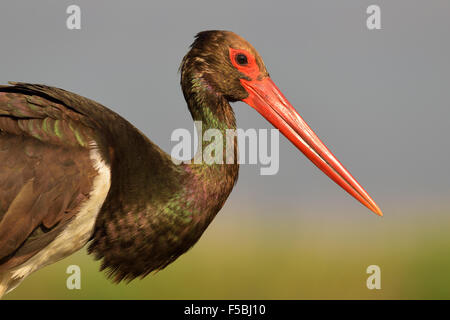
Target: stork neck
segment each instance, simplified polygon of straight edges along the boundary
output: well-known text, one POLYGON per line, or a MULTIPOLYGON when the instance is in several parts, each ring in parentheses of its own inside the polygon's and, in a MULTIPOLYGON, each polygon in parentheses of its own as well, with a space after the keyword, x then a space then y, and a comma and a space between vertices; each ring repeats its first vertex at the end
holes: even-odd
MULTIPOLYGON (((111 130, 111 142, 115 147, 111 153, 112 182, 110 191, 97 219, 95 233, 89 250, 96 253, 97 258, 103 258, 103 267, 109 268, 116 279, 133 278, 164 267, 190 248, 195 243, 226 201, 238 177, 239 164, 220 164, 194 163, 175 165, 169 155, 165 153, 124 120, 122 125, 115 124, 114 128, 119 127, 123 130, 111 130)), ((217 129, 225 136, 227 129, 235 129, 235 120, 233 112, 227 100, 207 87, 194 85, 202 79, 191 78, 188 82, 182 81, 183 92, 194 120, 202 122, 202 136, 209 129, 217 129)), ((105 155, 109 155, 108 148, 103 148, 105 155)), ((206 142, 205 147, 212 142, 206 142)))
MULTIPOLYGON (((237 162, 237 139, 226 136, 231 132, 236 130, 236 125, 234 113, 229 103, 222 94, 217 93, 212 86, 208 84, 206 80, 198 74, 194 73, 182 81, 182 88, 189 110, 196 125, 196 128, 202 148, 198 148, 196 156, 193 160, 197 164, 200 155, 198 153, 207 150, 214 144, 219 143, 216 136, 220 131, 222 147, 223 164, 227 163, 230 164, 230 159, 227 161, 226 157, 234 156, 233 164, 237 162)), ((209 163, 213 166, 218 163, 209 163)))

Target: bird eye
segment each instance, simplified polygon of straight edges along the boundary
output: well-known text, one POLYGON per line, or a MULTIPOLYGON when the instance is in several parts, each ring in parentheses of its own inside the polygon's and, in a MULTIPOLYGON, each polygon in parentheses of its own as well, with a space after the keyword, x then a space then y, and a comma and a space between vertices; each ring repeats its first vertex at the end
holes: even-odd
POLYGON ((235 56, 235 58, 236 62, 240 65, 247 65, 248 63, 247 56, 244 54, 240 53, 235 56))

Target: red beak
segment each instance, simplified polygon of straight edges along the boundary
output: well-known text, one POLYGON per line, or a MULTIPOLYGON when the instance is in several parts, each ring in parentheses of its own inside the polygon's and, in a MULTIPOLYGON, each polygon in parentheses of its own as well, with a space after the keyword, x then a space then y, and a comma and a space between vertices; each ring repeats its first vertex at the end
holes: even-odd
POLYGON ((302 152, 321 170, 329 177, 350 194, 377 215, 382 216, 382 212, 376 204, 368 194, 328 149, 296 111, 269 77, 259 80, 254 80, 250 81, 243 79, 239 80, 249 94, 247 98, 243 100, 245 102, 256 110, 273 125, 277 128, 302 152))

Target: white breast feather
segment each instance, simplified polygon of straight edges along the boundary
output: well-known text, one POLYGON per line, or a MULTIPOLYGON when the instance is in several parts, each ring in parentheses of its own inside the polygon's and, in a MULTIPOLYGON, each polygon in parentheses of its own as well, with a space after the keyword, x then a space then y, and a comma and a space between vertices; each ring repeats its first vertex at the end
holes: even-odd
MULTIPOLYGON (((103 161, 95 143, 91 143, 90 157, 93 163, 94 168, 98 171, 98 175, 94 179, 92 189, 87 200, 81 205, 80 210, 75 217, 59 235, 46 247, 24 263, 10 270, 11 279, 18 279, 22 280, 33 272, 47 265, 51 264, 64 258, 78 250, 86 244, 93 232, 96 218, 105 200, 109 190, 111 182, 111 174, 109 166, 103 161)), ((14 288, 9 288, 9 291, 14 288)))

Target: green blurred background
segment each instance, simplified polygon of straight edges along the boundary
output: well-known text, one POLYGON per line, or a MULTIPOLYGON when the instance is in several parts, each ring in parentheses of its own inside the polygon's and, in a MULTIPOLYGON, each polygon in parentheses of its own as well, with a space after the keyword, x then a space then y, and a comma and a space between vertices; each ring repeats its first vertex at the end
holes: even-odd
POLYGON ((448 299, 450 295, 450 237, 448 233, 449 217, 448 212, 409 212, 412 218, 407 221, 374 217, 369 224, 347 222, 340 218, 344 212, 327 221, 321 221, 312 217, 303 219, 291 217, 288 221, 272 220, 268 223, 260 223, 256 213, 246 211, 233 213, 242 217, 239 222, 226 209, 218 216, 196 246, 165 269, 142 280, 135 280, 128 284, 113 285, 103 273, 98 272, 99 266, 84 250, 62 261, 35 273, 10 294, 6 295, 5 299, 448 299), (374 263, 381 268, 381 290, 369 290, 366 286, 366 268, 374 263), (68 290, 66 286, 66 268, 73 264, 81 267, 81 290, 68 290))
MULTIPOLYGON (((260 52, 273 80, 303 117, 381 207, 385 217, 377 217, 344 192, 319 171, 284 138, 280 136, 280 171, 274 176, 259 176, 259 166, 242 165, 238 182, 225 206, 197 244, 186 254, 158 273, 127 284, 113 285, 99 270, 99 264, 83 251, 35 273, 5 299, 283 299, 450 299, 450 147, 450 41, 450 1, 390 0, 304 0, 300 1, 242 0, 213 1, 81 0, 17 0, 0 2, 0 28, 3 32, 0 54, 0 83, 19 81, 42 83, 64 88, 95 100, 121 114, 167 152, 173 147, 170 137, 174 129, 194 127, 179 86, 178 66, 197 32, 210 29, 227 29, 243 35, 260 52), (82 9, 82 30, 69 32, 66 27, 66 7, 75 3, 82 9), (367 7, 375 3, 381 7, 381 30, 369 31, 366 27, 367 7), (82 274, 82 290, 68 290, 66 268, 73 264, 80 265, 82 274), (366 269, 370 264, 381 267, 381 290, 368 290, 366 269)), ((244 103, 234 103, 238 128, 271 128, 270 124, 244 103)))

